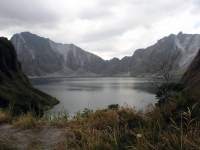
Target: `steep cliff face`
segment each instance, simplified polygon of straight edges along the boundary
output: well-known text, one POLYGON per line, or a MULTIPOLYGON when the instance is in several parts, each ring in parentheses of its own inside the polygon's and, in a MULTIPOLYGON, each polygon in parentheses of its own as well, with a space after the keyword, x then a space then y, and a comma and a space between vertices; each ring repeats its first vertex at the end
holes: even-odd
POLYGON ((11 41, 16 48, 19 60, 22 64, 22 69, 25 74, 29 76, 69 76, 75 73, 80 68, 84 69, 87 72, 91 72, 95 74, 101 73, 104 69, 106 64, 104 60, 97 56, 91 53, 87 52, 76 46, 72 44, 66 44, 56 43, 48 39, 43 38, 29 32, 24 32, 14 35, 11 39, 11 41))
POLYGON ((1 37, 0 40, 0 107, 7 107, 8 105, 12 105, 15 107, 17 107, 23 111, 25 111, 29 108, 31 108, 37 110, 39 109, 39 105, 42 107, 46 106, 55 105, 59 101, 54 98, 36 89, 29 83, 28 79, 25 74, 21 71, 21 66, 17 58, 17 56, 16 52, 12 43, 5 38, 1 37))
POLYGON ((183 83, 185 88, 188 89, 196 87, 200 88, 200 50, 199 50, 196 57, 195 58, 190 65, 187 70, 182 77, 180 82, 183 83))
POLYGON ((43 76, 57 71, 63 68, 62 67, 63 58, 51 49, 51 47, 49 44, 49 40, 36 36, 36 35, 24 32, 24 33, 14 35, 11 39, 12 43, 14 44, 15 48, 17 51, 19 61, 22 62, 22 69, 25 74, 29 76, 43 76))

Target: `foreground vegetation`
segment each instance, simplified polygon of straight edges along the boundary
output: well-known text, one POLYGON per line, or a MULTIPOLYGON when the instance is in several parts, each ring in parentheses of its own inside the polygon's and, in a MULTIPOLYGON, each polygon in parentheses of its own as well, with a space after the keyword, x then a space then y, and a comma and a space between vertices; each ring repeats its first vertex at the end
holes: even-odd
POLYGON ((200 149, 200 122, 198 114, 200 113, 200 105, 197 100, 200 96, 199 89, 194 89, 190 91, 178 93, 171 97, 166 107, 156 107, 149 105, 146 111, 137 111, 133 108, 126 106, 120 107, 117 105, 110 105, 106 110, 98 110, 94 112, 90 109, 86 109, 82 112, 78 112, 73 118, 69 120, 69 116, 66 110, 58 114, 53 114, 47 111, 42 118, 35 115, 34 111, 26 114, 22 114, 18 116, 12 116, 12 108, 0 109, 0 123, 9 123, 15 126, 25 129, 32 129, 36 130, 40 128, 40 126, 49 125, 62 128, 69 126, 72 134, 66 134, 66 142, 59 145, 59 148, 65 149, 96 150, 103 150, 101 149, 110 150, 137 149, 137 134, 142 134, 142 149, 163 150, 176 149, 185 150, 200 149))

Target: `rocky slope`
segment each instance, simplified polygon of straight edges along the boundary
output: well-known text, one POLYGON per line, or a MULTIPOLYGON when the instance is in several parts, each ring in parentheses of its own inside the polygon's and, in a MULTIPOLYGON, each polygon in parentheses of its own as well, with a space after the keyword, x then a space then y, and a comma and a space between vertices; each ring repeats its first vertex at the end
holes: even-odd
POLYGON ((106 61, 95 55, 91 53, 87 52, 76 46, 72 44, 64 44, 56 43, 48 39, 43 38, 28 32, 24 32, 14 35, 11 39, 11 41, 14 45, 17 51, 18 57, 22 65, 22 70, 29 76, 92 76, 98 75, 109 76, 138 76, 147 73, 147 70, 152 70, 152 64, 156 63, 156 61, 162 57, 167 57, 172 55, 176 52, 179 52, 180 54, 177 60, 177 64, 179 65, 180 69, 178 73, 180 75, 182 75, 197 53, 197 52, 200 47, 200 35, 196 34, 184 34, 181 32, 177 35, 172 34, 159 40, 153 45, 144 49, 140 49, 136 50, 132 56, 126 56, 122 59, 114 58, 108 61, 106 61), (80 72, 80 69, 85 71, 80 72))
POLYGON ((198 53, 195 58, 190 65, 187 70, 182 77, 180 82, 184 84, 184 88, 185 87, 188 89, 196 87, 200 88, 200 51, 199 49, 198 53))
POLYGON ((0 40, 0 107, 6 107, 10 105, 14 107, 16 107, 23 111, 27 111, 29 108, 37 110, 40 109, 44 108, 46 106, 52 106, 58 103, 58 100, 36 89, 29 83, 28 79, 25 74, 21 71, 21 65, 18 60, 16 52, 11 42, 5 38, 1 37, 0 40))

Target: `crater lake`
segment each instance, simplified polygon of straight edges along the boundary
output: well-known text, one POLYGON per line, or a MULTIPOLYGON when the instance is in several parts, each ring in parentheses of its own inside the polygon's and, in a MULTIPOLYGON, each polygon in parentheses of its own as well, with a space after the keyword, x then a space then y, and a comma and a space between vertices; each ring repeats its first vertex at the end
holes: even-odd
POLYGON ((60 102, 60 103, 52 108, 52 112, 59 112, 63 110, 63 109, 68 110, 69 114, 73 114, 77 112, 77 111, 81 111, 87 108, 92 110, 103 109, 107 108, 108 105, 113 104, 119 104, 120 106, 124 106, 135 107, 135 109, 145 109, 149 103, 155 104, 157 101, 155 98, 155 91, 153 86, 146 84, 147 78, 119 77, 107 77, 75 78, 60 77, 58 78, 31 78, 29 79, 33 86, 46 93, 52 96, 57 98, 60 102))

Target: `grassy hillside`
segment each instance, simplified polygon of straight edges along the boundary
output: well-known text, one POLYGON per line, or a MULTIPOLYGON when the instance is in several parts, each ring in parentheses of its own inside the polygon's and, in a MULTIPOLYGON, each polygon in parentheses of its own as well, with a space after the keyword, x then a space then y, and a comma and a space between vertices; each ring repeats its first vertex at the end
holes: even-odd
POLYGON ((21 71, 21 66, 17 58, 17 55, 12 43, 5 38, 0 38, 0 107, 7 107, 11 105, 17 109, 23 111, 27 111, 29 108, 37 110, 42 109, 47 106, 52 106, 58 103, 58 100, 36 89, 30 84, 28 79, 25 74, 21 71))

